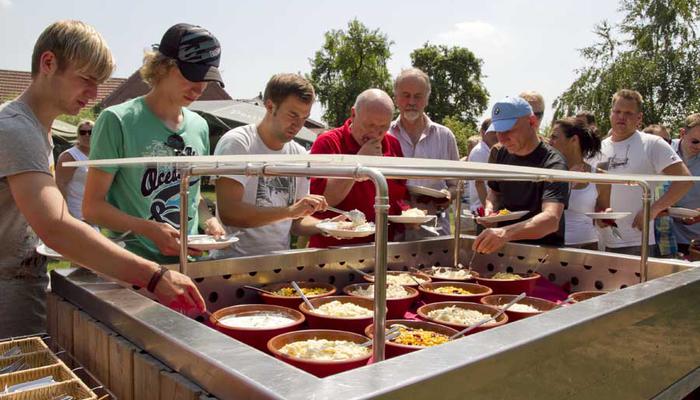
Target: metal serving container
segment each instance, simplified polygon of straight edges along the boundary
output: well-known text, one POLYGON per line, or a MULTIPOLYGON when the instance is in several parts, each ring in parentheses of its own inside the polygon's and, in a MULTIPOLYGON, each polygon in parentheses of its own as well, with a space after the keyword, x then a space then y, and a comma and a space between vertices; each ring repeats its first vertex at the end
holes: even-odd
MULTIPOLYGON (((117 284, 101 279, 88 271, 77 270, 68 274, 52 273, 52 290, 219 398, 318 399, 404 398, 485 399, 503 398, 572 399, 597 398, 680 398, 700 385, 700 269, 693 264, 676 260, 648 259, 648 281, 641 283, 639 257, 567 248, 559 249, 510 243, 498 254, 476 256, 473 266, 478 272, 501 271, 528 272, 547 253, 549 261, 537 271, 556 285, 569 284, 572 290, 612 290, 609 294, 430 348, 322 379, 288 365, 117 284)), ((188 263, 185 273, 195 279, 211 311, 239 303, 259 302, 257 296, 241 287, 247 284, 258 285, 296 279, 331 283, 340 288, 361 279, 348 265, 368 272, 374 269, 374 245, 320 250, 281 251, 273 255, 188 263)), ((453 264, 453 238, 444 237, 414 242, 388 244, 388 269, 453 264)), ((473 236, 461 235, 459 259, 465 264, 471 255, 473 236)))

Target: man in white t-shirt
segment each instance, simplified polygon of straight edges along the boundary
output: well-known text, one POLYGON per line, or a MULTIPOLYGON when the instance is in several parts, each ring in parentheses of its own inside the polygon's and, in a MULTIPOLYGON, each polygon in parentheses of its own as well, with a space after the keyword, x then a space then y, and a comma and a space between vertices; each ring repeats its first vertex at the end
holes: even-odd
MULTIPOLYGON (((486 118, 482 123, 480 129, 480 134, 482 139, 472 150, 468 156, 467 161, 472 162, 488 163, 489 156, 492 146, 499 142, 495 131, 487 132, 488 128, 491 123, 491 118, 486 118)), ((470 209, 473 213, 483 206, 487 195, 487 188, 484 181, 472 180, 469 183, 469 193, 470 209)))
MULTIPOLYGON (((214 258, 223 258, 268 254, 272 251, 289 249, 291 234, 309 236, 320 233, 314 225, 320 221, 310 215, 326 209, 327 203, 322 195, 310 195, 308 179, 304 177, 220 176, 216 182, 217 206, 218 214, 228 233, 243 231, 239 241, 229 248, 213 253, 214 258)), ((266 113, 261 122, 236 128, 226 133, 216 145, 215 155, 268 154, 306 154, 307 150, 293 141, 309 116, 315 97, 313 86, 298 74, 277 74, 268 82, 263 97, 266 113)))
MULTIPOLYGON (((658 136, 645 134, 637 130, 643 118, 642 107, 642 97, 637 91, 622 89, 613 95, 610 117, 612 135, 602 142, 602 163, 598 166, 616 174, 645 174, 690 175, 688 169, 668 143, 658 136)), ((616 221, 622 239, 613 236, 609 229, 603 229, 607 251, 625 254, 639 255, 641 250, 642 208, 642 189, 635 186, 613 185, 611 191, 611 208, 617 212, 631 212, 630 216, 616 221)), ((651 209, 652 220, 679 200, 692 186, 692 182, 673 182, 666 193, 653 203, 651 209)), ((654 229, 649 229, 649 244, 653 246, 649 255, 655 255, 655 247, 654 229)), ((651 183, 651 193, 653 196, 656 184, 651 183)))

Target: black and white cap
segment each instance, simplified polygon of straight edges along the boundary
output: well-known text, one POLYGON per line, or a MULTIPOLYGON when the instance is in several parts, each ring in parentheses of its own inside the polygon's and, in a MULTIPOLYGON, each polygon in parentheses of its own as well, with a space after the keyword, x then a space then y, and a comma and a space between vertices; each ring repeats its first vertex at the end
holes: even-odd
POLYGON ((158 51, 168 57, 175 59, 179 69, 183 76, 190 81, 195 82, 213 81, 219 83, 221 87, 225 87, 218 68, 221 54, 220 42, 207 30, 198 26, 185 23, 181 23, 173 26, 166 31, 158 47, 158 51))

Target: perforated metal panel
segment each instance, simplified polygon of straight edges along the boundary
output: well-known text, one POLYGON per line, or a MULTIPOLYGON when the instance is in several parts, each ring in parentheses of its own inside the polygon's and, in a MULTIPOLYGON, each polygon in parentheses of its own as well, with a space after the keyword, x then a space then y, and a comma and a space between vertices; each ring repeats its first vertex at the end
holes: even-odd
MULTIPOLYGON (((293 280, 332 283, 340 291, 348 284, 362 281, 362 277, 352 270, 348 266, 367 272, 374 271, 374 246, 368 245, 323 250, 309 249, 297 251, 279 252, 274 255, 189 263, 186 273, 195 279, 211 310, 236 304, 260 302, 257 294, 241 287, 246 284, 256 286, 293 280)), ((535 269, 550 281, 570 291, 595 290, 614 290, 640 283, 639 257, 576 249, 555 248, 518 244, 508 244, 501 252, 489 255, 476 255, 472 268, 483 275, 498 272, 528 272, 535 269), (539 261, 548 253, 547 262, 537 268, 539 261)), ((388 269, 393 270, 407 270, 411 267, 420 268, 435 265, 448 266, 452 264, 452 252, 453 240, 449 238, 437 238, 418 242, 390 243, 388 249, 388 269)), ((682 270, 671 262, 652 258, 649 262, 650 279, 682 270)), ((473 236, 463 235, 460 250, 460 260, 466 266, 470 260, 473 236)))

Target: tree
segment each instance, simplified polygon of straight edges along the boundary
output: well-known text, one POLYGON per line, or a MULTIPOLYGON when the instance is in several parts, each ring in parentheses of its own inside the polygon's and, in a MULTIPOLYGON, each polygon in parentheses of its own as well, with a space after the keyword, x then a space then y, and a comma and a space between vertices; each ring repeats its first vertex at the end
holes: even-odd
POLYGON ((483 61, 474 55, 469 49, 462 47, 450 47, 426 43, 423 47, 415 50, 410 55, 413 66, 422 70, 430 77, 432 88, 429 104, 426 111, 433 120, 443 121, 449 116, 475 128, 478 119, 487 107, 489 95, 482 81, 483 76, 481 70, 483 61))
POLYGON ((607 132, 610 126, 608 118, 612 96, 618 89, 627 88, 639 91, 644 99, 644 124, 661 123, 675 130, 682 122, 686 115, 697 111, 700 106, 700 65, 697 61, 700 56, 700 41, 696 33, 697 22, 700 15, 700 0, 621 0, 620 9, 626 15, 621 23, 613 26, 604 21, 596 26, 594 30, 599 42, 580 50, 588 65, 578 71, 578 77, 571 85, 555 102, 555 118, 586 110, 595 114, 601 132, 607 132))
POLYGON ((353 19, 348 24, 347 31, 339 30, 333 30, 325 33, 325 42, 321 49, 316 52, 314 58, 309 60, 312 68, 311 73, 306 76, 314 86, 319 100, 325 108, 323 118, 325 122, 331 126, 340 126, 350 115, 350 110, 357 96, 367 88, 379 88, 388 92, 391 87, 391 80, 389 72, 386 66, 386 62, 391 56, 390 47, 393 43, 377 29, 371 31, 357 19, 353 19))

